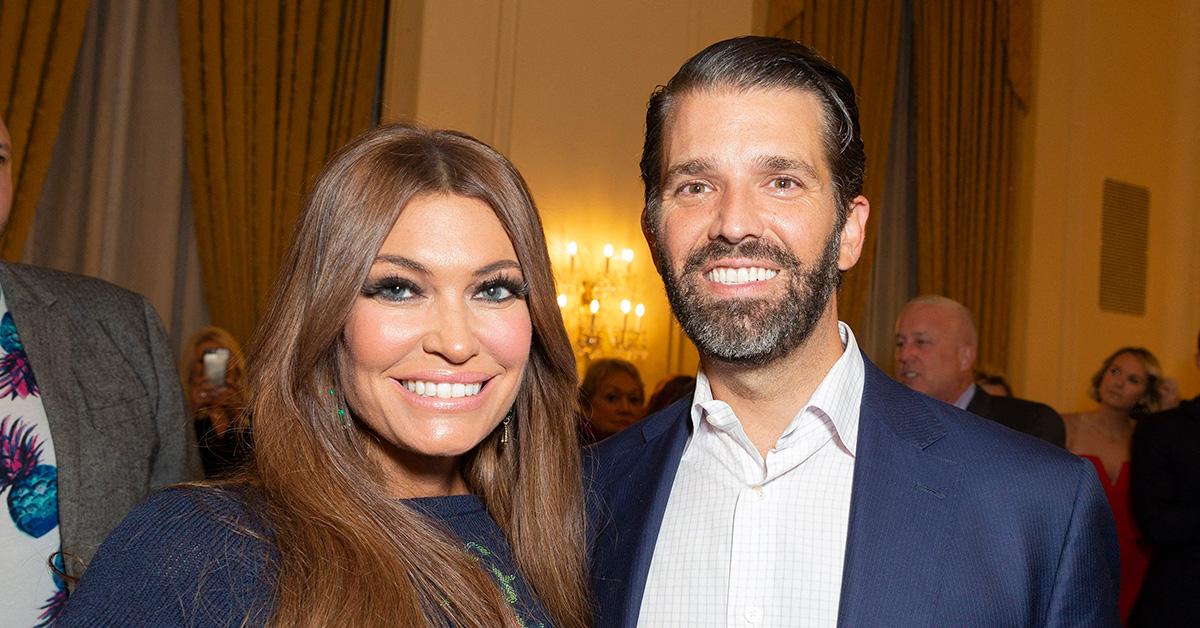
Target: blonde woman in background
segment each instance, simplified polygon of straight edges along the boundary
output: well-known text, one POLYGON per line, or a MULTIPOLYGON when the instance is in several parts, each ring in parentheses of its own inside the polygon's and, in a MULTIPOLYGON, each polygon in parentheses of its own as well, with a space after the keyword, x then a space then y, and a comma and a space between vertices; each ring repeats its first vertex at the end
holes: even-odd
POLYGON ((1068 450, 1092 462, 1106 494, 1116 522, 1120 555, 1120 577, 1119 607, 1122 620, 1127 622, 1148 565, 1148 556, 1143 546, 1131 511, 1129 459, 1135 420, 1159 409, 1162 372, 1157 359, 1149 350, 1139 347, 1124 347, 1109 355, 1092 378, 1090 395, 1099 405, 1092 411, 1063 415, 1068 450))

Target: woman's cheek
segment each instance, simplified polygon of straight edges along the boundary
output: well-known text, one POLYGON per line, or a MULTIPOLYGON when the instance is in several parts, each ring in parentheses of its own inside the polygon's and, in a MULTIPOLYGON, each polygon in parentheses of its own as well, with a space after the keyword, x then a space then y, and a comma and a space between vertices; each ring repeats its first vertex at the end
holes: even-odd
POLYGON ((532 327, 527 306, 522 302, 513 307, 498 311, 491 316, 482 317, 478 333, 481 340, 496 361, 507 368, 523 369, 529 357, 532 337, 532 327))

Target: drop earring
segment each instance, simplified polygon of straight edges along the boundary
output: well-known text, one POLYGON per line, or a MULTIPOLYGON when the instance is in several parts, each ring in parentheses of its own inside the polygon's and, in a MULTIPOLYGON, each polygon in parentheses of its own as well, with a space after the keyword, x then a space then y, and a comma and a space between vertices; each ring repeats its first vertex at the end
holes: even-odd
POLYGON ((510 439, 510 426, 513 415, 513 410, 510 408, 506 414, 502 422, 503 428, 500 441, 501 444, 507 444, 510 439))

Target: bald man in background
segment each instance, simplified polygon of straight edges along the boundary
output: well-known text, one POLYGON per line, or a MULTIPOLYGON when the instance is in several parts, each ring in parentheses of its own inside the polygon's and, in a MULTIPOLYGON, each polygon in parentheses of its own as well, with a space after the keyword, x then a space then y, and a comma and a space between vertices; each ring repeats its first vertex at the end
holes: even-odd
POLYGON ((977 350, 977 332, 970 312, 961 303, 942 296, 926 295, 914 299, 905 305, 896 324, 895 375, 898 380, 913 389, 945 402, 1061 447, 1065 447, 1065 428, 1060 415, 1047 405, 1017 398, 991 395, 976 385, 974 379, 977 350))

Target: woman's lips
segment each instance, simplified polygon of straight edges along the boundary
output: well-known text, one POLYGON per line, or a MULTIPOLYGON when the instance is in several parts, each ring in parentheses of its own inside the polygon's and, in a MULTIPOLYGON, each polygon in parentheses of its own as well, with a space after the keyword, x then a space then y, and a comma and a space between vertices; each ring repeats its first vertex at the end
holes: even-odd
POLYGON ((462 412, 475 410, 481 407, 491 390, 491 377, 469 374, 440 375, 432 377, 422 374, 401 379, 393 378, 391 380, 403 398, 409 403, 417 407, 432 411, 453 412, 462 412))

